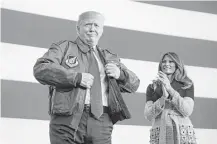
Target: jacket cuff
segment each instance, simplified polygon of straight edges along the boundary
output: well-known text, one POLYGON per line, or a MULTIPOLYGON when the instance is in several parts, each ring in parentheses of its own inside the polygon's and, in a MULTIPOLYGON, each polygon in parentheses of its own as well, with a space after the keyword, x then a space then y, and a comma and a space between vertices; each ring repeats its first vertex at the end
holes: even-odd
POLYGON ((174 92, 173 95, 171 95, 170 99, 169 99, 171 103, 176 104, 177 104, 178 100, 180 97, 179 93, 178 92, 174 92))
POLYGON ((75 83, 76 87, 78 85, 80 85, 82 77, 82 74, 81 73, 77 73, 76 77, 75 78, 75 83))
POLYGON ((118 81, 119 81, 125 84, 127 80, 127 75, 125 71, 120 68, 120 75, 118 79, 118 81))
POLYGON ((154 108, 153 106, 154 110, 154 113, 155 117, 161 113, 164 109, 165 104, 163 105, 161 105, 160 100, 159 98, 154 104, 154 108))
POLYGON ((156 103, 156 110, 160 112, 164 109, 165 103, 165 99, 163 98, 161 98, 157 100, 156 103), (163 101, 163 105, 160 101, 160 99, 164 99, 163 101))

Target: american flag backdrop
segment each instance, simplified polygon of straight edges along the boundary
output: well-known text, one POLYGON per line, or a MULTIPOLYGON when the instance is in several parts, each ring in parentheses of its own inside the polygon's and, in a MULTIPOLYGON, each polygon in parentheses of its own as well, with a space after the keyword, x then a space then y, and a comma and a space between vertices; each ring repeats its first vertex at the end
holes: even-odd
POLYGON ((146 98, 145 94, 147 86, 157 74, 158 64, 163 53, 170 51, 176 52, 183 60, 190 78, 194 81, 195 89, 195 101, 194 112, 190 117, 195 128, 198 144, 215 144, 217 133, 217 2, 142 2, 126 0, 118 0, 114 1, 106 0, 32 0, 3 0, 1 3, 1 32, 0 65, 1 83, 0 144, 49 144, 48 126, 49 122, 48 107, 48 88, 38 83, 33 76, 33 66, 37 59, 43 55, 53 42, 57 42, 61 40, 74 40, 76 37, 76 21, 80 13, 89 10, 93 10, 101 12, 106 17, 104 32, 99 44, 101 47, 111 49, 121 57, 121 60, 126 66, 137 74, 141 81, 140 87, 135 94, 124 94, 124 99, 132 115, 131 119, 119 122, 114 126, 112 138, 113 144, 149 144, 149 130, 152 124, 144 118, 144 109, 146 98))

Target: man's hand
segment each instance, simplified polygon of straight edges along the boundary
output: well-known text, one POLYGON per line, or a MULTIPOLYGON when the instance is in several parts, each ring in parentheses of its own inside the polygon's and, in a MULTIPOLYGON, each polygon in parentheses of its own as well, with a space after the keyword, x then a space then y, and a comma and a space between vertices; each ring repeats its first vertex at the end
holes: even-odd
POLYGON ((105 65, 105 71, 107 75, 116 79, 118 79, 120 76, 120 68, 115 64, 113 63, 109 63, 105 65))
POLYGON ((86 88, 90 89, 93 84, 94 81, 94 77, 89 73, 82 73, 81 85, 80 83, 80 85, 86 88))

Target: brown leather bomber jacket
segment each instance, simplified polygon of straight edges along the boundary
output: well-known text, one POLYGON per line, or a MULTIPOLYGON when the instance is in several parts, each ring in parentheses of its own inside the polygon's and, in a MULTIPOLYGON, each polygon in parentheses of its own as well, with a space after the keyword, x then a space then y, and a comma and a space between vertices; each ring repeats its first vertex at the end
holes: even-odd
MULTIPOLYGON (((81 78, 82 77, 81 72, 88 72, 89 63, 88 59, 89 55, 89 47, 82 42, 78 37, 75 42, 67 40, 52 44, 48 51, 40 58, 39 58, 34 66, 34 75, 37 80, 42 84, 50 86, 49 97, 49 113, 51 116, 51 123, 66 124, 70 124, 73 128, 77 128, 81 117, 83 112, 86 93, 86 89, 80 86, 81 78)), ((112 61, 116 63, 120 67, 121 71, 120 78, 116 81, 119 88, 120 92, 126 92, 131 93, 136 91, 139 86, 140 81, 136 75, 131 71, 124 66, 120 61, 117 55, 110 52, 109 50, 98 47, 99 52, 101 53, 104 60, 103 64, 105 65, 107 61, 112 61)), ((113 107, 114 103, 110 103, 108 107, 113 107)), ((110 101, 109 99, 110 95, 108 93, 108 102, 110 101)), ((117 121, 115 119, 114 123, 117 121)))

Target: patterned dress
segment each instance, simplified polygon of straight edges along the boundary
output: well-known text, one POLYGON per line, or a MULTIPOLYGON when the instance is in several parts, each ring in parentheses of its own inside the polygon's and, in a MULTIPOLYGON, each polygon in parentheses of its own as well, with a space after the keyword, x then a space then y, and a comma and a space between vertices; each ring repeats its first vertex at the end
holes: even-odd
POLYGON ((150 131, 150 143, 153 144, 196 144, 196 141, 195 134, 193 126, 189 117, 193 111, 194 103, 194 88, 193 84, 190 88, 186 89, 182 89, 183 85, 183 84, 174 80, 171 84, 171 85, 176 92, 173 93, 168 99, 164 100, 163 106, 160 102, 161 97, 163 93, 161 87, 157 86, 155 90, 151 84, 150 84, 147 89, 146 95, 145 116, 148 120, 152 122, 152 127, 150 131))

